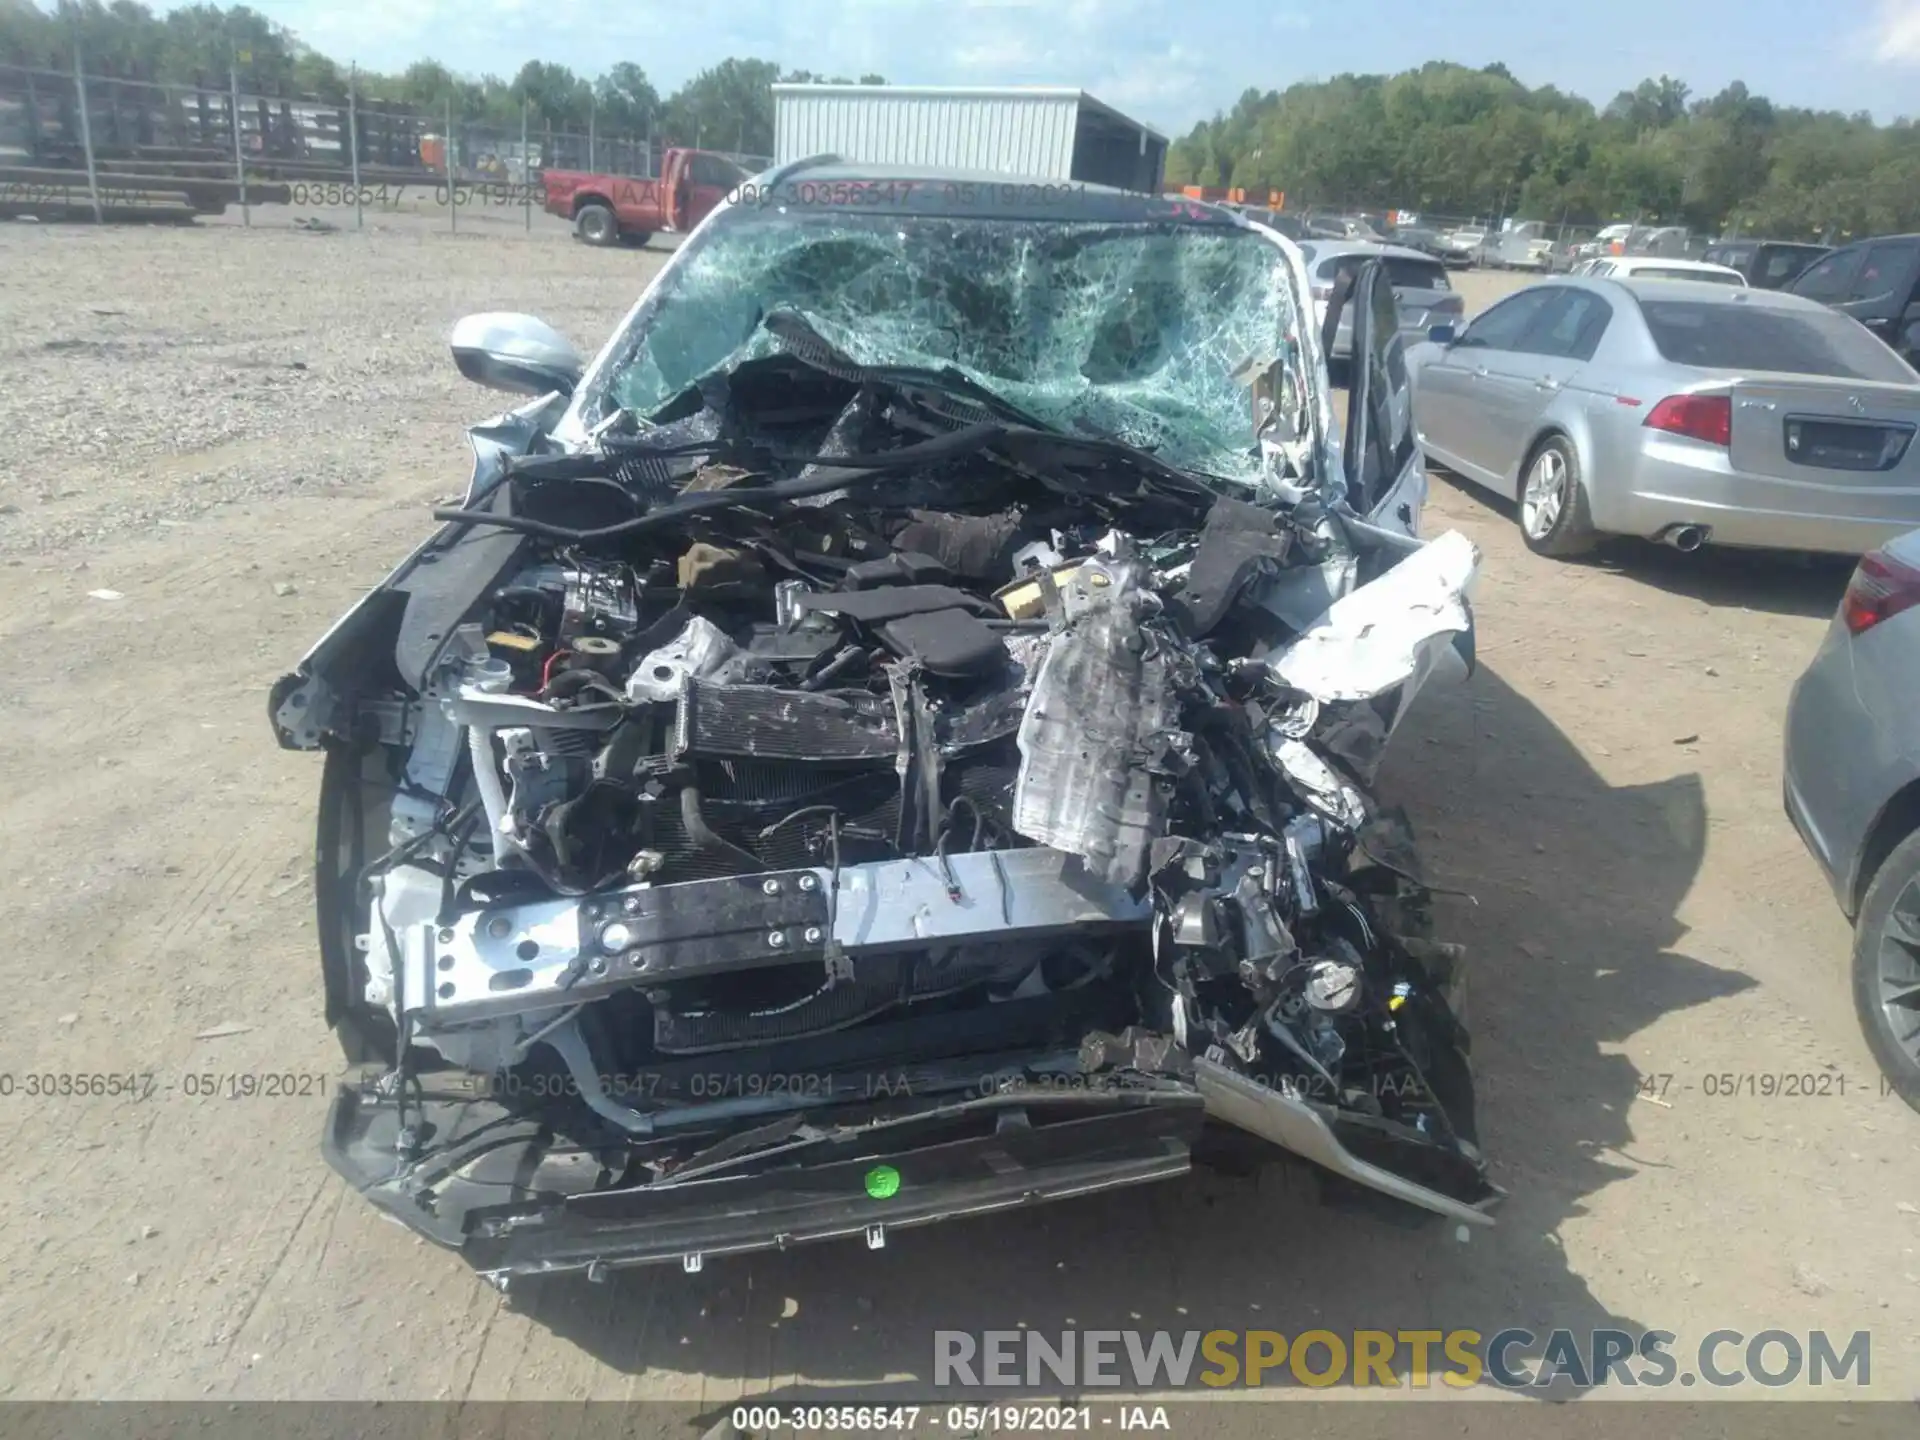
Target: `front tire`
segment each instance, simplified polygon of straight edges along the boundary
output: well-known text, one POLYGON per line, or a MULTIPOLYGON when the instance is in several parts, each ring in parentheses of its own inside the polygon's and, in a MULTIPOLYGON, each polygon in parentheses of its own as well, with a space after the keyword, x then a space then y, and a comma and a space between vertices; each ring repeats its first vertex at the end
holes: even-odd
POLYGON ((1517 520, 1526 545, 1537 554, 1555 558, 1573 556, 1592 548, 1595 538, 1579 460, 1572 443, 1562 435, 1549 435, 1536 446, 1522 472, 1517 520))
POLYGON ((1857 1014, 1874 1057, 1892 1088, 1909 1106, 1920 1112, 1920 831, 1897 846, 1872 878, 1856 921, 1852 968, 1852 990, 1857 1014))
POLYGON ((611 246, 620 239, 620 231, 617 218, 609 206, 595 202, 581 206, 575 216, 575 234, 582 242, 598 246, 611 246))

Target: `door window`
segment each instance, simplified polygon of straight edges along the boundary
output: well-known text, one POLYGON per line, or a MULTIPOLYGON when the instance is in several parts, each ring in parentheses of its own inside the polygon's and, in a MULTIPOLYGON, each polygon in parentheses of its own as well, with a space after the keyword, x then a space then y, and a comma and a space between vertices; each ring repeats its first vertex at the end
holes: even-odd
POLYGON ((1823 252, 1816 248, 1789 246, 1777 246, 1764 248, 1760 254, 1757 273, 1751 276, 1755 283, 1767 288, 1782 288, 1805 268, 1811 260, 1820 256, 1823 252))
POLYGON ((1860 268, 1864 251, 1863 247, 1852 247, 1835 252, 1813 265, 1789 287, 1793 293, 1824 303, 1837 303, 1845 298, 1860 268))
POLYGON ((1550 293, 1551 298, 1535 317, 1515 348, 1525 352, 1583 361, 1591 359, 1612 315, 1612 307, 1598 294, 1570 287, 1556 287, 1550 293))
POLYGON ((1551 297, 1551 289, 1545 288, 1520 292, 1488 310, 1474 320, 1458 342, 1461 346, 1499 350, 1515 350, 1524 333, 1551 297))
POLYGON ((1916 257, 1920 257, 1920 246, 1911 241, 1869 245, 1847 296, 1846 304, 1861 314, 1876 318, 1895 315, 1905 310, 1912 289, 1916 257))
POLYGON ((697 153, 690 158, 689 171, 691 182, 696 185, 730 189, 747 177, 744 171, 717 156, 703 153, 697 153))
POLYGON ((1404 341, 1399 332, 1398 306, 1384 268, 1364 271, 1352 301, 1356 307, 1353 334, 1355 372, 1349 396, 1345 453, 1350 498, 1356 511, 1369 514, 1413 461, 1411 382, 1404 358, 1404 341))

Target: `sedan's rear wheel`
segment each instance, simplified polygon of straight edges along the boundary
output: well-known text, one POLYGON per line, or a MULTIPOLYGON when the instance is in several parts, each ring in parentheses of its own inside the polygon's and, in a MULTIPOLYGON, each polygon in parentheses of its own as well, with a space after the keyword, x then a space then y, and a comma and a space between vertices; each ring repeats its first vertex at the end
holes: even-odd
POLYGON ((1595 539, 1577 454, 1566 437, 1555 435, 1545 438, 1533 452, 1523 472, 1518 519, 1526 545, 1536 553, 1560 558, 1590 549, 1595 539))
POLYGON ((1903 841, 1884 861, 1867 890, 1856 924, 1852 980, 1855 1006, 1871 1050, 1895 1092, 1910 1106, 1920 1111, 1920 832, 1903 841))

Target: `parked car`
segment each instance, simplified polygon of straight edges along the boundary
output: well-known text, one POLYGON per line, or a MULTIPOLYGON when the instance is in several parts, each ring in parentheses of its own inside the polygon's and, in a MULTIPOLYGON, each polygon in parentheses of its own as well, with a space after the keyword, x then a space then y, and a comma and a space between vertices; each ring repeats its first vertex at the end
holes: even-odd
POLYGON ((1674 280, 1744 286, 1748 283, 1744 273, 1729 266, 1675 258, 1627 255, 1595 258, 1585 263, 1578 273, 1597 278, 1656 280, 1674 280))
POLYGON ((1628 241, 1634 233, 1635 227, 1630 223, 1614 223, 1600 229, 1584 249, 1586 253, 1581 258, 1592 258, 1624 252, 1628 241))
POLYGON ((454 327, 454 360, 468 377, 535 398, 471 431, 476 465, 463 503, 271 690, 268 715, 282 746, 322 750, 315 891, 326 1016, 361 1073, 334 1091, 322 1151, 362 1196, 496 1279, 718 1256, 890 1229, 1182 1175, 1205 1125, 1459 1223, 1486 1224, 1499 1194, 1476 1147, 1453 948, 1422 939, 1406 829, 1364 796, 1377 751, 1417 684, 1469 640, 1474 547, 1460 534, 1417 537, 1424 487, 1393 295, 1379 262, 1354 279, 1354 383, 1339 436, 1297 250, 1224 210, 1187 200, 963 174, 806 162, 758 178, 762 195, 834 193, 836 205, 722 203, 680 247, 590 363, 533 317, 483 313, 454 327))
MULTIPOLYGON (((1305 241, 1300 245, 1308 265, 1316 314, 1322 319, 1342 273, 1356 274, 1365 263, 1377 260, 1384 265, 1398 307, 1399 329, 1409 345, 1425 338, 1431 325, 1458 322, 1464 315, 1463 299, 1452 287, 1444 265, 1434 258, 1404 247, 1354 242, 1305 241)), ((1344 360, 1351 357, 1353 309, 1350 305, 1339 318, 1329 358, 1344 360)))
POLYGON ((573 222, 575 237, 591 245, 643 244, 657 231, 689 231, 728 196, 737 192, 749 177, 746 171, 724 156, 708 151, 674 148, 664 152, 658 178, 552 169, 541 172, 545 210, 573 222))
POLYGON ((1444 242, 1451 251, 1467 257, 1464 263, 1471 266, 1486 263, 1489 242, 1487 230, 1477 227, 1462 227, 1447 234, 1444 242))
POLYGON ((1769 289, 1784 288, 1813 263, 1830 253, 1831 247, 1810 243, 1755 240, 1723 241, 1708 247, 1701 256, 1705 262, 1727 266, 1740 272, 1752 287, 1769 289))
POLYGON ((1845 246, 1813 263, 1786 287, 1792 293, 1826 304, 1858 320, 1911 364, 1920 363, 1920 235, 1882 237, 1845 246))
POLYGON ((1404 225, 1393 228, 1386 238, 1386 243, 1417 251, 1437 259, 1450 268, 1464 268, 1473 264, 1474 254, 1453 244, 1450 237, 1430 227, 1417 225, 1404 225))
POLYGON ((1240 211, 1246 218, 1274 230, 1292 240, 1299 241, 1306 238, 1306 228, 1297 216, 1281 211, 1265 208, 1246 207, 1240 211))
POLYGON ((1689 230, 1683 226, 1641 226, 1632 228, 1623 243, 1622 252, 1629 257, 1639 255, 1677 259, 1687 257, 1692 244, 1689 230))
POLYGON ((1381 243, 1382 237, 1365 217, 1344 217, 1320 216, 1309 219, 1304 225, 1306 238, 1320 240, 1350 240, 1371 243, 1381 243))
POLYGON ((1893 1090, 1920 1111, 1920 530, 1900 536, 1862 558, 1816 656, 1791 691, 1785 728, 1784 793, 1786 810, 1855 928, 1850 980, 1855 1007, 1871 1049, 1893 1090))
POLYGON ((1483 251, 1483 261, 1499 268, 1508 269, 1545 271, 1551 268, 1553 242, 1545 233, 1545 223, 1537 221, 1509 220, 1503 229, 1489 237, 1483 251))
POLYGON ((1431 460, 1519 504, 1518 520, 1527 545, 1538 553, 1561 556, 1582 552, 1601 534, 1636 534, 1692 551, 1705 543, 1859 554, 1920 523, 1920 447, 1910 444, 1920 419, 1920 376, 1858 325, 1818 304, 1778 292, 1683 281, 1570 277, 1524 289, 1488 309, 1458 334, 1444 328, 1410 350, 1419 441, 1431 460))

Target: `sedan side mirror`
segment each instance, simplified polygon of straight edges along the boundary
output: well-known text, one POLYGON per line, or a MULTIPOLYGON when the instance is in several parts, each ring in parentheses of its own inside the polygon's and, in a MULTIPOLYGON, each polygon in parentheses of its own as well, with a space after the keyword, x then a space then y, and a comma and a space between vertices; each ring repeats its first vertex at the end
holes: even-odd
POLYGON ((1428 340, 1439 345, 1450 345, 1455 342, 1456 334, 1455 327, 1449 323, 1441 323, 1430 326, 1427 333, 1428 340))
POLYGON ((464 377, 486 387, 517 393, 540 395, 556 391, 570 396, 582 373, 584 364, 568 340, 544 322, 527 314, 499 312, 466 316, 455 325, 449 342, 457 368, 464 377))

